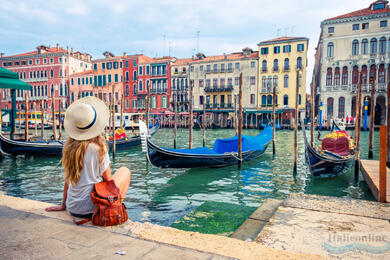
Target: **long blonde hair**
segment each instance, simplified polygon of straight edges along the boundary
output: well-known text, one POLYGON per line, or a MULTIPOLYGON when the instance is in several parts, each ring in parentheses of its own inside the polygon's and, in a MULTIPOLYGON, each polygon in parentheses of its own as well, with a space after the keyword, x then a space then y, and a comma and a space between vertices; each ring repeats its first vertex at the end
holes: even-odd
POLYGON ((104 157, 108 150, 106 140, 100 135, 90 140, 79 141, 69 137, 66 142, 63 148, 63 154, 61 160, 64 167, 65 173, 65 181, 72 184, 73 186, 76 185, 80 178, 80 173, 83 168, 84 156, 88 146, 90 143, 94 143, 99 146, 99 168, 102 163, 104 157))

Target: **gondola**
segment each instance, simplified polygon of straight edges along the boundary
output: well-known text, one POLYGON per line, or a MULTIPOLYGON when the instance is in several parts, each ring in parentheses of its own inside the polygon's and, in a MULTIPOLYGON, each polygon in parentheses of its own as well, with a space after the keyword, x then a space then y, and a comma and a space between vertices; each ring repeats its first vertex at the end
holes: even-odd
MULTIPOLYGON (((64 141, 47 140, 33 141, 28 142, 24 141, 10 140, 0 133, 0 148, 2 153, 13 155, 23 155, 46 156, 58 156, 62 155, 62 150, 64 143, 64 141)), ((141 144, 141 140, 140 135, 134 135, 134 136, 121 140, 116 140, 116 150, 126 150, 132 148, 141 144)), ((157 125, 150 128, 150 133, 153 134, 158 130, 159 126, 157 125)), ((113 142, 109 140, 108 145, 110 150, 112 150, 113 142)))
MULTIPOLYGON (((217 139, 214 144, 213 149, 204 147, 191 149, 176 149, 162 148, 157 146, 150 141, 149 137, 146 133, 146 127, 144 123, 140 121, 140 131, 143 151, 146 152, 148 160, 153 166, 161 168, 210 168, 223 167, 239 163, 237 148, 238 139, 237 136, 226 139, 217 139)), ((268 126, 258 136, 242 136, 242 161, 248 161, 256 159, 264 153, 272 139, 273 135, 272 127, 268 126)))
MULTIPOLYGON (((323 178, 339 176, 345 173, 350 169, 353 164, 354 156, 351 154, 344 156, 331 152, 325 150, 321 152, 311 146, 307 139, 304 124, 301 124, 303 132, 306 154, 306 159, 309 165, 310 170, 311 174, 315 177, 319 177, 323 178)), ((338 130, 337 125, 333 124, 331 131, 338 130)))

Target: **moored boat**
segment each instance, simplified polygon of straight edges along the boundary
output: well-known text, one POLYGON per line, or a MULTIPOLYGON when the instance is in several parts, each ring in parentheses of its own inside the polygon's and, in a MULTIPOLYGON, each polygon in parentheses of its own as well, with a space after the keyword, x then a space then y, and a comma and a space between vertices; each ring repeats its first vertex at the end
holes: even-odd
POLYGON ((344 140, 341 142, 339 142, 339 147, 335 147, 335 150, 331 151, 324 149, 313 147, 308 141, 306 136, 305 127, 303 123, 302 125, 303 135, 304 139, 306 154, 306 159, 309 165, 310 171, 314 177, 333 177, 341 175, 345 173, 350 169, 353 164, 354 159, 354 155, 349 151, 349 143, 345 143, 349 140, 344 140), (346 151, 347 146, 348 144, 348 151, 346 151))
MULTIPOLYGON (((148 160, 153 166, 161 168, 194 168, 217 167, 222 167, 237 164, 240 159, 237 152, 238 136, 226 139, 217 139, 214 144, 213 149, 205 147, 190 149, 172 149, 159 147, 151 142, 144 123, 140 121, 140 129, 143 151, 146 152, 148 160)), ((268 126, 258 136, 242 136, 242 162, 253 160, 261 156, 266 150, 273 137, 272 127, 268 126)))

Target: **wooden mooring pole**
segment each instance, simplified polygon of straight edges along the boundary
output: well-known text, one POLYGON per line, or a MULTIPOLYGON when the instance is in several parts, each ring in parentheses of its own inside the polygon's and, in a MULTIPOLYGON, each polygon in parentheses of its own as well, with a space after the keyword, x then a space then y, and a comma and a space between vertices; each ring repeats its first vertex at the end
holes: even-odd
POLYGON ((58 129, 59 133, 59 140, 62 140, 62 114, 61 116, 62 112, 62 103, 60 98, 59 101, 59 131, 58 129))
POLYGON ((294 129, 294 161, 293 172, 294 174, 297 173, 297 168, 298 150, 298 143, 297 145, 298 139, 297 133, 298 131, 298 110, 299 92, 299 70, 297 70, 296 79, 296 89, 295 106, 294 129))
POLYGON ((387 186, 386 188, 387 162, 387 127, 383 124, 380 128, 380 152, 379 157, 380 155, 379 162, 379 201, 382 202, 386 202, 386 192, 387 186))
POLYGON ((193 80, 190 80, 190 82, 189 105, 190 114, 189 115, 189 149, 192 149, 192 138, 193 120, 193 86, 193 80))
POLYGON ((276 124, 275 105, 276 107, 276 88, 274 84, 273 89, 273 97, 272 108, 273 124, 273 140, 272 138, 273 146, 273 154, 274 156, 276 152, 275 141, 276 124))
POLYGON ((177 101, 178 97, 177 99, 177 93, 179 92, 176 92, 176 95, 174 97, 174 149, 176 149, 177 145, 177 116, 178 118, 177 111, 177 107, 178 103, 177 101))
POLYGON ((361 95, 362 77, 362 73, 360 73, 360 78, 359 82, 357 86, 356 109, 355 130, 355 172, 354 177, 355 183, 358 182, 359 176, 359 155, 360 151, 359 146, 360 136, 361 116, 361 95))
POLYGON ((203 147, 207 146, 206 145, 206 137, 205 133, 206 123, 207 118, 206 120, 206 111, 205 106, 206 108, 205 101, 206 97, 204 95, 203 110, 203 116, 202 120, 203 130, 203 147))
POLYGON ((29 132, 28 115, 28 104, 29 106, 28 100, 28 96, 26 93, 25 98, 25 141, 28 141, 29 132))
POLYGON ((387 127, 387 167, 390 167, 390 80, 387 87, 387 121, 386 119, 387 127))
POLYGON ((112 84, 112 94, 111 98, 112 114, 112 130, 113 142, 113 146, 112 150, 113 160, 115 160, 116 146, 115 129, 115 104, 115 98, 114 94, 115 87, 114 89, 114 84, 112 84))
POLYGON ((44 118, 45 114, 44 109, 44 100, 42 97, 41 104, 41 137, 43 140, 44 136, 44 118))
POLYGON ((370 78, 371 90, 371 100, 370 119, 369 140, 369 147, 368 158, 371 159, 373 158, 373 141, 374 129, 375 107, 375 80, 372 76, 372 78, 370 78))
POLYGON ((36 137, 38 135, 37 126, 37 115, 36 104, 37 106, 36 102, 33 103, 34 111, 34 126, 35 130, 34 133, 36 137))
POLYGON ((239 104, 238 123, 238 164, 239 168, 241 168, 242 156, 242 119, 242 96, 242 73, 240 73, 239 82, 239 96, 238 100, 239 104))
POLYGON ((121 100, 121 104, 120 109, 121 107, 120 120, 120 127, 121 129, 125 129, 125 127, 123 127, 123 121, 124 105, 124 95, 123 95, 121 100))
POLYGON ((315 76, 313 76, 313 80, 311 86, 311 100, 310 98, 311 114, 311 146, 314 147, 314 127, 315 109, 314 104, 315 86, 315 76))
POLYGON ((56 123, 55 109, 55 105, 54 90, 52 93, 52 119, 53 123, 52 121, 53 139, 56 140, 57 140, 56 123))

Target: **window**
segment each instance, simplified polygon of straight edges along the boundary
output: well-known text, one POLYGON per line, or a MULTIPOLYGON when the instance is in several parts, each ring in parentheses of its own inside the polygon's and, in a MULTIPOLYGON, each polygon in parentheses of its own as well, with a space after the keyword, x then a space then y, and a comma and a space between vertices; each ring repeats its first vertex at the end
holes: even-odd
MULTIPOLYGON (((50 73, 50 77, 53 78, 54 74, 53 70, 51 68, 50 73)), ((30 75, 30 77, 31 77, 31 76, 30 75)))
POLYGON ((201 78, 199 81, 199 87, 203 87, 204 86, 204 82, 201 78))
POLYGON ((125 80, 126 82, 129 81, 129 73, 127 70, 125 73, 125 80))
POLYGON ((334 55, 334 45, 331 41, 329 44, 328 42, 327 49, 327 57, 333 57, 334 55))
POLYGON ((118 74, 115 74, 114 76, 115 82, 118 82, 118 74))
POLYGON ((143 91, 143 82, 141 79, 139 82, 139 90, 140 92, 143 91))
POLYGON ((375 55, 377 52, 377 40, 376 38, 372 38, 370 41, 370 54, 371 54, 375 55))
POLYGON ((228 78, 228 84, 227 82, 228 85, 226 86, 231 87, 233 86, 232 82, 232 78, 228 78))
POLYGON ((221 64, 221 72, 225 72, 225 64, 221 64))
POLYGON ((369 23, 363 23, 362 26, 363 31, 364 29, 368 29, 369 27, 369 23))
POLYGON ((251 94, 250 97, 250 103, 251 105, 255 104, 255 94, 251 94))
POLYGON ((364 55, 368 54, 368 41, 367 39, 363 39, 361 45, 361 54, 364 55))
POLYGON ((156 96, 152 96, 151 99, 151 108, 156 108, 156 96))
POLYGON ((216 88, 218 84, 216 83, 218 83, 218 79, 214 78, 213 81, 213 88, 216 88))
POLYGON ((142 75, 143 75, 143 66, 139 66, 139 73, 137 74, 142 75))
POLYGON ((206 68, 206 73, 210 73, 211 71, 211 65, 207 65, 206 68))
POLYGON ((335 68, 334 79, 335 85, 338 86, 340 85, 340 68, 338 67, 335 68))
POLYGON ((283 53, 290 53, 291 51, 291 45, 284 45, 283 48, 283 53))
POLYGON ((279 70, 278 65, 278 59, 274 59, 273 66, 273 71, 278 71, 279 70))
POLYGON ((238 86, 240 81, 240 78, 239 77, 235 77, 235 85, 238 86))
POLYGON ((299 57, 297 59, 297 69, 302 69, 303 65, 302 64, 302 59, 303 58, 299 57))
POLYGON ((289 76, 286 74, 284 77, 284 88, 288 88, 289 76))
POLYGON ((256 64, 255 61, 252 61, 250 66, 252 67, 250 68, 255 68, 256 67, 255 64, 256 64))
POLYGON ((262 78, 262 92, 266 92, 266 78, 264 75, 262 78))
POLYGON ((199 70, 202 71, 203 71, 203 65, 200 65, 199 70))
POLYGON ((331 86, 332 84, 332 68, 328 68, 327 70, 326 81, 326 86, 331 86))
POLYGON ((114 62, 113 65, 114 69, 118 69, 118 62, 114 62))
POLYGON ((268 47, 263 47, 265 48, 261 48, 261 55, 267 55, 268 53, 268 47))
POLYGON ((210 88, 210 79, 206 79, 206 88, 210 88))
POLYGON ((250 85, 255 85, 256 83, 256 78, 253 76, 251 76, 250 79, 250 85))
POLYGON ((352 55, 355 56, 359 54, 359 41, 357 40, 353 40, 352 45, 352 55))
POLYGON ((262 95, 262 99, 260 100, 262 100, 261 104, 263 107, 267 105, 267 99, 266 95, 262 95))
POLYGON ((383 20, 385 21, 380 21, 380 27, 387 27, 387 20, 383 20))
POLYGON ((214 64, 213 67, 213 72, 218 72, 218 64, 214 64))
POLYGON ((232 63, 228 63, 228 72, 232 72, 233 70, 232 63))
POLYGON ((220 81, 220 87, 223 88, 225 87, 225 78, 221 78, 220 81))
POLYGON ((204 96, 200 96, 199 99, 199 105, 203 105, 204 103, 204 96))
POLYGON ((36 59, 36 64, 40 64, 40 60, 38 59, 36 59))
POLYGON ((301 94, 299 94, 298 97, 298 104, 301 105, 302 101, 301 94))
POLYGON ((32 65, 32 60, 29 60, 28 63, 30 65, 32 65))
POLYGON ((103 63, 101 65, 103 71, 105 68, 105 63, 103 63))
POLYGON ((387 41, 385 37, 381 37, 379 41, 379 53, 381 54, 385 54, 386 52, 386 43, 387 41))
POLYGON ((278 78, 279 77, 275 76, 273 78, 273 88, 275 88, 275 91, 278 91, 278 78))
POLYGON ((283 97, 283 104, 284 106, 288 106, 288 96, 286 93, 283 97))
POLYGON ((112 78, 111 74, 108 74, 108 83, 111 83, 112 82, 112 78))
POLYGON ((344 86, 348 85, 348 69, 345 65, 345 67, 343 67, 342 76, 342 85, 344 86))
POLYGON ((284 71, 289 71, 289 59, 287 58, 285 58, 284 63, 284 71))
POLYGON ((94 70, 97 70, 97 64, 95 62, 94 66, 94 70))
POLYGON ((125 67, 128 68, 128 60, 126 60, 125 63, 125 67))
MULTIPOLYGON (((379 66, 378 75, 378 83, 383 83, 381 84, 385 83, 385 71, 384 64, 382 64, 379 66)), ((390 70, 389 71, 390 73, 390 70)))
POLYGON ((150 66, 146 65, 148 66, 145 66, 146 70, 146 75, 149 75, 150 73, 150 66))
POLYGON ((303 52, 304 50, 304 44, 298 44, 297 47, 297 51, 299 52, 303 52))
POLYGON ((267 72, 267 62, 268 61, 264 60, 262 62, 262 72, 267 72))
POLYGON ((133 66, 135 67, 137 64, 137 60, 135 58, 133 61, 133 66))
POLYGON ((328 27, 328 33, 334 33, 334 27, 328 27))
POLYGON ((344 97, 340 97, 339 100, 339 109, 338 118, 344 118, 345 106, 345 99, 344 97))
POLYGON ((239 70, 240 68, 240 63, 235 63, 235 69, 239 70))
POLYGON ((374 3, 373 10, 375 10, 384 9, 385 7, 385 3, 376 3, 375 5, 374 3))
POLYGON ((275 46, 274 49, 274 54, 276 54, 280 53, 280 46, 275 46))
POLYGON ((353 28, 354 32, 355 30, 359 30, 359 24, 353 24, 353 28))

